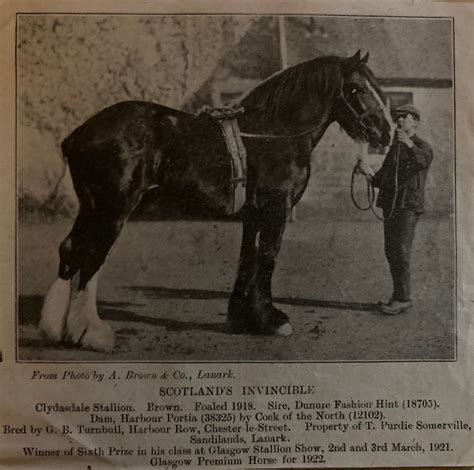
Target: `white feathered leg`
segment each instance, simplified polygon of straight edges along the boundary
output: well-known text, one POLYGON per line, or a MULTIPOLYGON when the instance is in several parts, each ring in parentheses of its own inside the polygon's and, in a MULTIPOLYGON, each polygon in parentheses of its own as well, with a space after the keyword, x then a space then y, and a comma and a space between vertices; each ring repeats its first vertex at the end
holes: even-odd
POLYGON ((66 327, 66 337, 68 341, 78 344, 83 335, 84 335, 87 328, 87 321, 85 312, 88 301, 87 288, 81 291, 78 289, 80 277, 80 271, 78 271, 71 280, 71 289, 70 306, 67 318, 66 327))
POLYGON ((99 274, 99 270, 90 280, 82 291, 78 289, 79 279, 80 274, 78 273, 73 280, 73 286, 71 296, 71 304, 67 321, 67 334, 71 341, 76 344, 80 343, 84 348, 102 351, 110 351, 114 345, 114 334, 111 326, 99 318, 96 303, 97 285, 99 274))
POLYGON ((66 318, 70 304, 71 286, 71 281, 58 278, 50 288, 45 298, 41 313, 41 317, 39 327, 42 332, 50 339, 58 342, 62 340, 66 318))

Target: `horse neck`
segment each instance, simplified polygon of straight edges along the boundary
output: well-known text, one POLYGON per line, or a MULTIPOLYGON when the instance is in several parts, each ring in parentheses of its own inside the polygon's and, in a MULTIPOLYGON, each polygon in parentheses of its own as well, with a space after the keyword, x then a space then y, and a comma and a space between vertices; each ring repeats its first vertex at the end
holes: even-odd
POLYGON ((314 149, 322 138, 327 129, 332 122, 332 121, 328 120, 324 125, 318 128, 313 132, 311 134, 311 146, 312 150, 314 149))
POLYGON ((242 132, 262 135, 285 136, 301 136, 305 135, 311 138, 313 148, 316 146, 333 120, 331 116, 332 107, 325 110, 315 112, 308 109, 306 110, 302 107, 301 112, 291 120, 287 118, 279 119, 269 119, 266 114, 258 111, 246 110, 244 114, 238 116, 239 127, 242 132))
POLYGON ((253 107, 251 99, 249 107, 244 100, 243 103, 245 111, 238 119, 241 130, 248 133, 278 135, 296 135, 308 132, 317 143, 333 120, 333 110, 338 94, 338 87, 331 83, 320 86, 320 92, 314 91, 291 102, 287 102, 271 108, 267 107, 253 107))

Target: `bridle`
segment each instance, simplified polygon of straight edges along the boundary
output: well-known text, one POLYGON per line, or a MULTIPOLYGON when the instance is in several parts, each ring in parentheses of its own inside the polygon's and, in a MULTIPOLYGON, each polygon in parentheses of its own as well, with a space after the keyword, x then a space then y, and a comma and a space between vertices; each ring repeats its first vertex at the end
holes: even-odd
POLYGON ((338 98, 337 99, 338 103, 342 103, 349 112, 353 121, 360 127, 363 134, 366 139, 368 139, 369 128, 364 121, 367 117, 376 114, 381 111, 383 112, 384 108, 380 105, 376 107, 368 109, 361 113, 358 113, 357 111, 349 101, 346 97, 344 93, 344 80, 342 80, 338 98))

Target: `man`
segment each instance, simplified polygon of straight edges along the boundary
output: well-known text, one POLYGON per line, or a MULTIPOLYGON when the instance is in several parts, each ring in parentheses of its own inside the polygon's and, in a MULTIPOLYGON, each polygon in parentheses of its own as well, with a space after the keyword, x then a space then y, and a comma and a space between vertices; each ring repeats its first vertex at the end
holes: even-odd
POLYGON ((397 126, 394 140, 380 170, 375 174, 371 171, 365 171, 373 186, 379 188, 377 206, 382 208, 384 217, 384 231, 385 253, 389 264, 393 282, 393 291, 391 299, 387 302, 378 302, 379 309, 383 314, 395 315, 403 312, 412 307, 410 284, 410 255, 415 232, 415 228, 420 216, 424 210, 424 196, 427 173, 433 158, 433 153, 430 145, 417 136, 416 132, 420 119, 420 113, 413 105, 402 105, 395 110, 395 122, 397 126))

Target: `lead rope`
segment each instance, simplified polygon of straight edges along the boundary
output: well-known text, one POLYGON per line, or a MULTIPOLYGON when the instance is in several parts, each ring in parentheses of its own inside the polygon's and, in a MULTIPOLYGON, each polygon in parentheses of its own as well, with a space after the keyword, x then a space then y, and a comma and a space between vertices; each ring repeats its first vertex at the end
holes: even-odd
POLYGON ((374 215, 377 219, 383 221, 388 220, 393 217, 395 210, 396 203, 398 196, 398 187, 399 159, 400 145, 398 142, 395 157, 395 173, 394 184, 395 182, 394 196, 392 202, 392 206, 388 217, 382 217, 378 215, 375 209, 375 191, 369 179, 366 176, 367 188, 367 196, 369 205, 367 207, 363 207, 356 201, 354 193, 354 186, 355 176, 358 171, 359 162, 355 165, 352 172, 350 190, 351 199, 354 205, 357 209, 362 211, 366 211, 370 209, 374 215))

